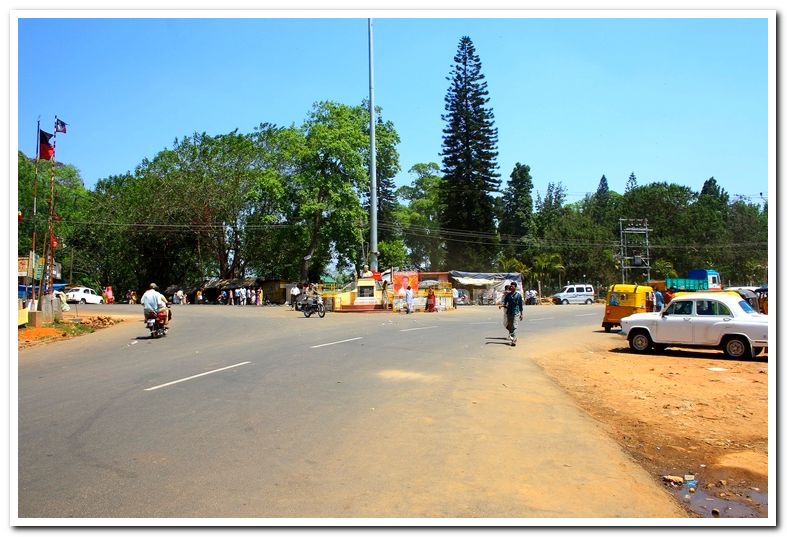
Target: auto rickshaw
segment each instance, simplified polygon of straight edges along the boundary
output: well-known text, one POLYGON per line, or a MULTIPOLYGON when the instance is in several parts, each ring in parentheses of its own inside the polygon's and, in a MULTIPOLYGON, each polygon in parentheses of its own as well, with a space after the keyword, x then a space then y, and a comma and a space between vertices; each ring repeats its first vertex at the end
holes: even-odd
POLYGON ((608 290, 605 311, 602 326, 606 332, 610 332, 613 326, 620 326, 620 320, 625 317, 635 313, 641 313, 649 311, 653 306, 653 288, 645 285, 627 284, 613 284, 608 290))
POLYGON ((764 314, 768 314, 768 289, 767 285, 762 287, 758 288, 754 291, 758 298, 759 311, 764 314))

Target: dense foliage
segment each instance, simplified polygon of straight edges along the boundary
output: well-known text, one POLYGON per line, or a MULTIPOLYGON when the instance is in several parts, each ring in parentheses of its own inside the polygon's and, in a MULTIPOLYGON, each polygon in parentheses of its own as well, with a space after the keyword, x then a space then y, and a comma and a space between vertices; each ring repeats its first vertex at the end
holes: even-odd
MULTIPOLYGON (((142 161, 133 172, 101 179, 92 190, 85 189, 76 165, 38 162, 18 152, 18 206, 23 218, 18 227, 18 254, 27 256, 36 230, 36 251, 41 255, 47 226, 50 174, 54 173, 55 230, 59 240, 55 252, 67 282, 92 286, 113 285, 120 291, 144 288, 151 280, 163 285, 196 283, 208 277, 313 280, 330 271, 341 282, 351 279, 369 259, 369 103, 354 106, 318 101, 300 126, 281 127, 262 122, 252 133, 195 134, 174 140, 173 145, 142 161)), ((711 176, 697 193, 688 186, 659 181, 640 182, 632 171, 621 194, 612 189, 603 174, 595 191, 570 204, 563 183, 549 181, 539 190, 527 164, 516 163, 503 190, 495 170, 497 136, 481 65, 470 38, 462 37, 449 80, 441 166, 431 161, 410 167, 411 183, 396 188, 393 179, 400 172, 397 129, 376 110, 379 266, 427 270, 520 271, 529 285, 539 281, 546 290, 573 280, 605 285, 621 281, 620 219, 648 219, 652 278, 683 276, 692 268, 716 268, 725 283, 756 285, 767 281, 768 207, 745 199, 732 199, 711 176)), ((635 271, 630 275, 642 282, 646 271, 635 271)))
POLYGON ((492 110, 487 106, 489 102, 487 84, 481 71, 481 63, 471 39, 465 36, 461 38, 449 78, 451 83, 445 99, 445 106, 442 154, 443 160, 443 180, 440 186, 442 204, 440 214, 441 228, 454 232, 453 236, 445 236, 446 262, 474 271, 483 270, 493 261, 497 247, 497 238, 495 234, 495 203, 492 193, 499 189, 500 183, 496 172, 497 136, 492 110))

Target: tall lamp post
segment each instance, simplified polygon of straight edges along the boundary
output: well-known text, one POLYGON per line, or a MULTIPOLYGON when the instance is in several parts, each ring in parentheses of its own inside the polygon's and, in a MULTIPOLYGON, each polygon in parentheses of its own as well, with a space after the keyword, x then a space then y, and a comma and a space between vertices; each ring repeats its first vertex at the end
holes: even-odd
POLYGON ((370 221, 371 225, 370 238, 370 251, 369 264, 372 271, 378 271, 377 216, 377 194, 376 165, 375 122, 374 89, 373 48, 373 32, 372 19, 368 18, 368 25, 369 47, 369 91, 370 129, 370 145, 371 149, 370 154, 370 182, 371 186, 370 193, 370 221))

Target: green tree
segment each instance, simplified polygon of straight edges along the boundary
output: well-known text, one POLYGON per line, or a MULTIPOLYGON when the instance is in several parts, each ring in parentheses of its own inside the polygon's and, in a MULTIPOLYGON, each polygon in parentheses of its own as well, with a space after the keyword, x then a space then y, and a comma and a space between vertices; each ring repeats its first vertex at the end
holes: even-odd
POLYGON ((441 185, 442 181, 437 163, 417 163, 409 169, 409 173, 416 175, 411 184, 398 188, 397 195, 406 202, 399 207, 396 219, 402 223, 405 245, 409 252, 409 265, 434 270, 446 268, 444 264, 445 247, 440 232, 441 185))
POLYGON ((672 262, 664 259, 656 259, 652 264, 653 272, 652 276, 658 279, 674 278, 678 278, 678 273, 674 268, 672 262))
MULTIPOLYGON (((384 241, 393 242, 401 239, 401 227, 396 220, 398 202, 394 177, 400 172, 399 154, 396 147, 400 142, 399 136, 392 122, 383 120, 381 107, 375 106, 375 129, 378 231, 378 244, 384 241)), ((369 127, 368 100, 364 100, 358 111, 362 116, 367 127, 364 132, 369 138, 369 127)), ((368 214, 370 207, 370 184, 360 192, 364 209, 368 214)), ((370 168, 369 151, 365 152, 365 164, 370 168)), ((367 259, 359 259, 358 268, 365 263, 367 259)))
POLYGON ((499 230, 504 243, 503 254, 509 256, 524 260, 531 256, 528 245, 532 239, 531 235, 533 231, 533 201, 532 197, 533 183, 530 173, 530 167, 517 162, 510 176, 507 187, 503 194, 499 230))
POLYGON ((672 260, 679 274, 686 274, 690 268, 695 268, 693 259, 703 246, 689 243, 687 239, 690 235, 690 228, 694 223, 688 209, 696 199, 697 194, 688 187, 664 182, 656 182, 636 187, 625 194, 621 209, 621 217, 629 219, 648 219, 648 227, 652 230, 649 234, 651 257, 672 260))
POLYGON ((638 186, 638 183, 636 175, 632 172, 629 177, 626 184, 625 191, 627 193, 632 190, 638 186))
POLYGON ((554 287, 554 280, 556 275, 564 274, 565 268, 560 255, 556 253, 546 253, 538 255, 533 258, 532 269, 532 274, 537 280, 549 287, 554 287))
POLYGON ((537 238, 544 238, 547 229, 564 215, 565 211, 564 205, 566 192, 562 182, 555 183, 549 182, 543 200, 538 193, 536 203, 536 213, 534 216, 534 226, 537 238))
POLYGON ((443 162, 442 197, 445 203, 441 211, 441 227, 445 230, 465 232, 462 240, 454 239, 446 242, 446 260, 449 265, 466 270, 488 270, 496 253, 494 212, 495 205, 491 194, 501 186, 496 172, 497 142, 497 130, 494 126, 494 116, 489 104, 487 84, 481 71, 481 63, 471 39, 466 36, 461 38, 449 78, 451 83, 445 99, 445 108, 442 152, 443 162))
POLYGON ((331 102, 321 102, 314 106, 302 128, 303 144, 298 160, 297 182, 299 211, 297 215, 303 224, 309 237, 301 272, 301 279, 314 281, 320 276, 331 257, 331 245, 339 267, 347 266, 356 259, 362 238, 358 232, 359 222, 365 222, 366 216, 359 201, 358 192, 368 185, 368 172, 364 164, 363 152, 368 146, 363 117, 352 107, 331 102), (328 231, 328 239, 324 240, 324 231, 328 231))

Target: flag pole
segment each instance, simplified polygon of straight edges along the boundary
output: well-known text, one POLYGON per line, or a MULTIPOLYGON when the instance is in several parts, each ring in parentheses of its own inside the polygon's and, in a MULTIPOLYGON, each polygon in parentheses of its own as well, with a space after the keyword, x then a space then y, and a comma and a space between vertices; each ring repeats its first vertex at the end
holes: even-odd
POLYGON ((32 264, 32 281, 33 281, 31 298, 34 305, 36 302, 35 279, 35 271, 37 263, 36 244, 37 220, 37 200, 38 178, 38 169, 40 154, 40 115, 37 120, 37 130, 35 168, 33 191, 33 206, 32 219, 33 227, 31 245, 32 255, 29 255, 29 265, 32 264))
MULTIPOLYGON (((44 294, 44 285, 46 282, 46 291, 52 290, 52 281, 53 259, 54 252, 51 244, 53 235, 53 217, 54 195, 54 158, 56 133, 53 133, 52 154, 50 158, 50 182, 49 205, 48 224, 43 247, 44 249, 44 261, 45 263, 40 280, 40 297, 43 298, 44 294)), ((40 299, 38 310, 42 310, 40 299)))
POLYGON ((56 115, 53 130, 53 154, 50 160, 50 194, 49 217, 49 233, 50 251, 48 277, 48 290, 53 294, 54 250, 54 246, 52 242, 55 236, 54 231, 54 198, 55 176, 56 141, 58 129, 58 119, 56 115))

